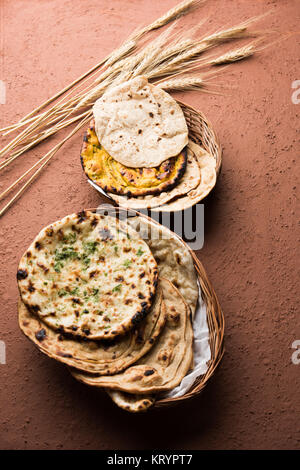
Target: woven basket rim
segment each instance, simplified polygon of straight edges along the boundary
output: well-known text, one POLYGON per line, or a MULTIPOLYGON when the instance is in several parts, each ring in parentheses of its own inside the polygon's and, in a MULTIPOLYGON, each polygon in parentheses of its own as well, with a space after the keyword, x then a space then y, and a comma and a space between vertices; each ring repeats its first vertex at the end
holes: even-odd
MULTIPOLYGON (((196 114, 205 122, 209 129, 214 139, 216 145, 217 151, 217 156, 213 155, 216 160, 216 167, 217 177, 219 173, 221 168, 222 162, 222 147, 219 139, 212 125, 210 120, 208 119, 204 113, 198 110, 189 104, 188 104, 181 100, 176 99, 177 103, 183 108, 189 109, 192 113, 196 114)), ((202 141, 202 146, 210 153, 209 149, 206 146, 205 142, 202 141)))
POLYGON ((213 375, 221 361, 224 354, 224 339, 225 321, 223 313, 216 294, 212 285, 207 276, 205 269, 195 253, 181 237, 150 217, 145 215, 134 209, 128 209, 110 204, 101 204, 96 208, 86 209, 90 211, 96 211, 100 209, 104 209, 132 213, 170 231, 183 243, 190 253, 192 257, 198 280, 200 284, 202 294, 202 298, 206 305, 208 329, 209 329, 209 341, 211 352, 211 356, 206 373, 198 377, 191 388, 183 396, 172 398, 166 398, 155 401, 154 407, 158 407, 174 405, 197 396, 205 387, 209 380, 213 375))

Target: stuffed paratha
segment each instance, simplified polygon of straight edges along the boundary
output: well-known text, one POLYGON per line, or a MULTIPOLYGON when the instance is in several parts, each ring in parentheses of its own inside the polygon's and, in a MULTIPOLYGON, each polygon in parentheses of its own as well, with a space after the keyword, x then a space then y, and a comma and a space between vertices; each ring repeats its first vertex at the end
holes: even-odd
POLYGON ((110 155, 99 142, 95 133, 94 122, 92 121, 85 135, 81 153, 81 158, 82 166, 88 178, 95 183, 105 191, 111 193, 130 197, 134 197, 153 194, 159 194, 162 192, 169 191, 176 185, 185 173, 187 161, 187 152, 185 148, 176 156, 164 161, 157 168, 132 168, 124 166, 110 155))
POLYGON ((127 208, 141 209, 144 208, 151 208, 161 206, 178 197, 186 194, 197 187, 200 183, 201 176, 200 175, 200 170, 197 159, 192 151, 189 143, 187 150, 187 162, 186 169, 183 176, 175 187, 172 189, 165 190, 158 195, 149 195, 131 198, 124 196, 119 196, 109 192, 109 196, 117 202, 121 206, 127 208))

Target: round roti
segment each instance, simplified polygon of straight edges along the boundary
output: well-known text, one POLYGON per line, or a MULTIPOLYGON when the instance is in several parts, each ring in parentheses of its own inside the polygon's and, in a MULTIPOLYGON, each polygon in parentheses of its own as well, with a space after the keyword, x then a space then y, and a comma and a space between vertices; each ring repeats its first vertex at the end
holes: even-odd
POLYGON ((179 181, 185 173, 187 162, 187 153, 186 148, 182 150, 180 154, 165 161, 156 168, 130 168, 123 165, 113 158, 103 147, 99 142, 95 132, 94 121, 92 121, 85 135, 81 153, 81 158, 82 166, 88 178, 94 182, 106 192, 111 192, 115 194, 131 196, 135 197, 150 194, 160 194, 161 192, 170 190, 177 185, 179 181))
POLYGON ((193 206, 205 198, 215 186, 217 177, 216 170, 216 159, 197 144, 191 141, 191 148, 196 156, 200 172, 200 182, 196 187, 185 194, 165 204, 153 209, 154 212, 172 212, 185 210, 193 206))
POLYGON ((144 320, 137 325, 138 326, 126 334, 112 341, 99 341, 75 338, 70 335, 66 335, 60 334, 42 322, 39 317, 30 312, 21 299, 18 306, 19 325, 24 334, 38 347, 40 351, 52 358, 83 371, 100 374, 116 374, 135 362, 151 349, 161 331, 164 326, 166 318, 166 314, 160 287, 158 285, 158 291, 149 313, 144 320))
POLYGON ((132 168, 157 167, 164 161, 179 154, 188 142, 188 130, 184 115, 179 105, 171 96, 160 88, 149 83, 145 77, 140 76, 108 90, 94 105, 93 110, 96 133, 99 141, 110 155, 116 160, 126 166, 132 168))
POLYGON ((133 328, 149 312, 156 289, 158 274, 157 265, 149 247, 137 233, 126 223, 112 217, 98 214, 88 211, 84 211, 66 217, 43 229, 35 239, 21 259, 18 270, 17 277, 21 297, 26 306, 49 326, 61 332, 66 332, 78 336, 94 339, 112 338, 133 328))

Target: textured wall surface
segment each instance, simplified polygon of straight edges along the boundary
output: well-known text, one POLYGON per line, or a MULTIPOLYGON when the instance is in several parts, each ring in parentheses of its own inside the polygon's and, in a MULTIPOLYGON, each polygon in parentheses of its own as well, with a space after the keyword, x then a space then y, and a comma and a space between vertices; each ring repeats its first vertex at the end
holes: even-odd
MULTIPOLYGON (((296 212, 296 167, 299 150, 297 143, 298 117, 300 106, 292 103, 292 82, 299 78, 299 35, 295 34, 247 61, 233 65, 220 76, 219 82, 228 86, 221 95, 192 92, 177 96, 205 113, 214 125, 223 146, 223 168, 215 190, 205 202, 205 244, 199 255, 216 290, 226 318, 226 354, 220 368, 200 397, 176 408, 151 411, 145 415, 133 416, 118 409, 105 394, 75 382, 64 367, 39 353, 18 330, 16 309, 18 296, 15 274, 19 258, 40 229, 54 220, 79 209, 96 206, 100 201, 98 194, 87 183, 80 166, 79 157, 82 133, 75 136, 67 147, 63 148, 39 178, 0 221, 0 340, 6 343, 7 364, 0 367, 0 448, 67 449, 141 449, 145 448, 194 449, 298 448, 300 443, 299 424, 299 366, 291 362, 293 340, 300 339, 300 331, 297 289, 296 212)), ((7 88, 7 103, 0 106, 0 127, 13 122, 92 66, 121 42, 136 27, 149 22, 175 4, 177 0, 65 0, 2 0, 3 26, 1 33, 4 55, 1 59, 1 77, 7 88)), ((226 1, 208 0, 206 6, 183 19, 181 28, 188 28, 207 16, 206 29, 213 32, 217 27, 229 26, 270 9, 272 13, 261 21, 259 28, 274 29, 284 33, 298 29, 299 2, 295 0, 226 1)), ((53 144, 53 140, 23 157, 0 177, 1 191, 53 144)))

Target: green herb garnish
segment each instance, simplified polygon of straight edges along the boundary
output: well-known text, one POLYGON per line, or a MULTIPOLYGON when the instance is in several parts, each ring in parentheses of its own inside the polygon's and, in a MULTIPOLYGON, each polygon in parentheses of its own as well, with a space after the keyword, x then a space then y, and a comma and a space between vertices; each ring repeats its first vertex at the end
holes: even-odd
POLYGON ((58 292, 58 296, 61 297, 63 297, 69 294, 68 291, 67 291, 64 289, 60 289, 58 292))
POLYGON ((71 294, 72 295, 78 296, 79 294, 79 289, 80 288, 76 287, 70 292, 71 294))
POLYGON ((55 251, 55 255, 54 258, 56 262, 57 262, 68 259, 80 259, 80 255, 71 247, 63 247, 61 251, 60 252, 57 248, 55 251))
POLYGON ((121 290, 122 284, 119 284, 115 286, 112 290, 112 292, 120 292, 121 290))
POLYGON ((72 232, 70 233, 64 237, 62 241, 64 242, 62 243, 73 244, 76 242, 76 233, 72 232))
POLYGON ((85 266, 86 266, 87 268, 90 263, 91 259, 87 257, 89 256, 86 254, 84 254, 82 258, 82 261, 85 266))
POLYGON ((143 249, 142 251, 141 248, 139 248, 136 254, 139 256, 143 255, 144 253, 143 249))
POLYGON ((126 259, 123 264, 127 269, 130 265, 131 265, 132 261, 128 259, 126 259))
POLYGON ((61 268, 65 267, 64 266, 64 265, 61 261, 57 261, 54 265, 54 270, 58 273, 62 272, 61 271, 61 268))
POLYGON ((87 242, 83 244, 83 247, 84 251, 87 255, 89 254, 93 254, 97 250, 98 242, 87 242))

